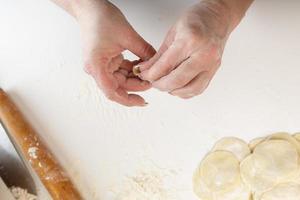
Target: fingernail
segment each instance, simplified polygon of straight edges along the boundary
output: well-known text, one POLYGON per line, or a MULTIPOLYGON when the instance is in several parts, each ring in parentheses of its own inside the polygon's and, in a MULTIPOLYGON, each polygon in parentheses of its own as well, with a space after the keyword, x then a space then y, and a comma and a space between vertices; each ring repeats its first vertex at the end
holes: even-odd
POLYGON ((137 76, 141 73, 140 66, 136 65, 138 66, 134 66, 133 70, 133 74, 137 76))

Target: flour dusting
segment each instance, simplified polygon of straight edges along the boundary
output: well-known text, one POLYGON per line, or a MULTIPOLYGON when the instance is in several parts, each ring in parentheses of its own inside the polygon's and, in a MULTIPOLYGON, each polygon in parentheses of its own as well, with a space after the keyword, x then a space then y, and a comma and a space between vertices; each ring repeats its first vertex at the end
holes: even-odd
POLYGON ((124 178, 120 186, 111 190, 114 195, 114 200, 179 200, 179 193, 180 189, 177 186, 175 180, 177 176, 177 171, 172 169, 161 169, 157 167, 149 168, 144 168, 138 171, 132 176, 128 176, 124 178))
POLYGON ((28 191, 19 187, 11 187, 10 190, 13 196, 16 200, 37 200, 37 196, 31 194, 27 192, 28 191))
POLYGON ((38 148, 36 147, 31 147, 28 149, 28 153, 31 158, 36 159, 37 159, 37 154, 36 154, 38 150, 38 148))

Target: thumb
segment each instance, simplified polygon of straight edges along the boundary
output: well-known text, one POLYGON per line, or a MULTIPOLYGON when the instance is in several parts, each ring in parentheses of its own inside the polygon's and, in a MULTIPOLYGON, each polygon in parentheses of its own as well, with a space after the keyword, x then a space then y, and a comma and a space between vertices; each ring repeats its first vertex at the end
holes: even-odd
POLYGON ((164 53, 168 48, 168 47, 164 42, 161 46, 157 53, 151 57, 151 58, 144 61, 135 65, 133 69, 133 73, 137 76, 139 76, 142 72, 147 70, 159 60, 164 53))
POLYGON ((127 41, 126 49, 127 49, 140 58, 144 61, 148 60, 154 56, 156 52, 156 50, 146 41, 137 33, 134 31, 127 41))
POLYGON ((139 76, 140 73, 147 70, 159 60, 164 53, 168 50, 169 46, 173 43, 174 39, 174 28, 171 28, 168 32, 164 40, 157 53, 149 59, 144 61, 145 62, 140 63, 136 66, 135 66, 133 71, 136 76, 139 76))

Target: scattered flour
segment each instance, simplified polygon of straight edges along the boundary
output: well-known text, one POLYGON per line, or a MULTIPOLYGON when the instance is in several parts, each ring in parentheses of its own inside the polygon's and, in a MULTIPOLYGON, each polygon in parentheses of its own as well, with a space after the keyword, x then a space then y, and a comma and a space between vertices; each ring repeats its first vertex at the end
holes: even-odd
POLYGON ((175 179, 177 175, 177 171, 173 170, 165 169, 161 169, 156 167, 151 169, 144 169, 137 171, 135 175, 125 177, 121 184, 118 188, 114 188, 111 190, 113 194, 113 200, 180 200, 178 191, 180 191, 177 187, 175 179))
POLYGON ((19 187, 11 187, 10 190, 13 196, 16 200, 37 200, 37 196, 31 194, 27 192, 28 191, 19 187))
POLYGON ((37 154, 36 154, 38 150, 38 148, 36 147, 31 147, 28 149, 28 153, 31 158, 36 159, 37 159, 37 154))

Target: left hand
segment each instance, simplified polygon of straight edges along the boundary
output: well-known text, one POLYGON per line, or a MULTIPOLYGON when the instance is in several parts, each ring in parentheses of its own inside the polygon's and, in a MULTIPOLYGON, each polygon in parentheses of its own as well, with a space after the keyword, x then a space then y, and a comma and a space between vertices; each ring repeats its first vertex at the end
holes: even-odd
POLYGON ((81 34, 83 42, 83 48, 85 67, 85 71, 93 77, 99 87, 107 98, 113 101, 126 106, 143 106, 147 105, 143 97, 137 94, 131 93, 141 91, 148 90, 151 86, 150 82, 141 80, 133 75, 132 72, 133 66, 139 63, 141 61, 130 61, 123 58, 122 52, 128 50, 135 54, 142 60, 146 60, 152 57, 156 52, 151 45, 144 40, 134 29, 129 23, 121 11, 114 5, 107 1, 101 1, 89 0, 87 1, 79 1, 79 6, 75 6, 74 12, 77 20, 80 26, 81 34))
POLYGON ((190 8, 169 31, 162 45, 156 55, 148 61, 140 64, 134 70, 139 73, 139 78, 152 82, 152 86, 162 91, 166 91, 173 95, 183 98, 191 98, 203 92, 206 88, 221 64, 221 60, 225 44, 229 35, 231 22, 228 14, 226 14, 226 8, 222 5, 218 3, 210 1, 204 1, 190 8))

